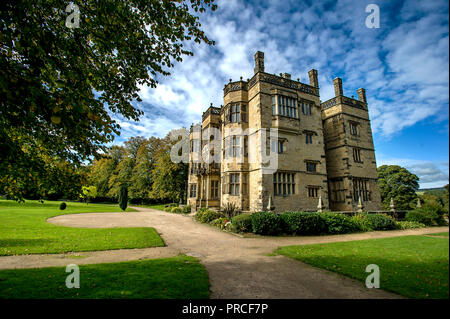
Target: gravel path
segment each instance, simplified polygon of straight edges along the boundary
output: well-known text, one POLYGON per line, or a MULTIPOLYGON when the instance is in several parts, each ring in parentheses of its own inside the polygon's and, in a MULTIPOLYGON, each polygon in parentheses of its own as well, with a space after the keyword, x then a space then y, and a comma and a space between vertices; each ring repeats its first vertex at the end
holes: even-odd
POLYGON ((448 227, 440 227, 399 231, 374 232, 357 234, 313 237, 261 237, 245 238, 227 233, 208 225, 197 223, 189 216, 168 213, 157 210, 135 207, 140 212, 126 213, 98 213, 62 215, 49 219, 48 222, 61 226, 102 228, 115 227, 154 227, 164 240, 166 247, 139 249, 131 249, 46 255, 0 256, 0 269, 15 268, 29 268, 55 266, 64 266, 70 263, 85 264, 168 257, 181 253, 199 258, 208 271, 211 284, 211 298, 399 298, 399 296, 379 289, 367 289, 364 284, 332 272, 322 270, 282 256, 266 256, 279 246, 357 240, 443 232, 448 231, 448 227))

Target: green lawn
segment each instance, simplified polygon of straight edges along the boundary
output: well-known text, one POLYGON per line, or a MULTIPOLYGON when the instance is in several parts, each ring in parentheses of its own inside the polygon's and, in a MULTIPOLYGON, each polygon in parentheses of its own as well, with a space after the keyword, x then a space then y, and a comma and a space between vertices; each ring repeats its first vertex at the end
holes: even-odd
MULTIPOLYGON (((138 248, 164 246, 163 241, 153 228, 106 228, 102 229, 84 228, 77 228, 58 226, 45 222, 48 218, 64 214, 96 212, 121 212, 120 208, 112 205, 73 203, 68 201, 66 210, 59 210, 59 202, 46 201, 43 205, 36 201, 27 201, 23 203, 7 200, 0 200, 0 255, 11 255, 45 253, 55 253, 132 248, 138 248)), ((126 211, 135 211, 130 209, 126 211)))
POLYGON ((391 291, 410 298, 449 298, 449 240, 445 238, 436 238, 424 236, 402 236, 404 237, 387 238, 345 242, 281 247, 276 250, 277 253, 299 260, 317 267, 340 273, 364 282, 369 273, 364 272, 368 264, 377 264, 380 269, 380 288, 391 291))
POLYGON ((441 233, 436 233, 426 234, 429 236, 436 236, 449 237, 449 232, 443 232, 441 233))
POLYGON ((181 255, 176 257, 160 259, 89 265, 80 265, 80 288, 74 288, 68 289, 65 284, 66 277, 70 274, 65 272, 65 267, 55 267, 35 269, 5 270, 0 271, 0 298, 121 298, 190 299, 209 298, 209 284, 208 275, 204 267, 195 258, 181 255))

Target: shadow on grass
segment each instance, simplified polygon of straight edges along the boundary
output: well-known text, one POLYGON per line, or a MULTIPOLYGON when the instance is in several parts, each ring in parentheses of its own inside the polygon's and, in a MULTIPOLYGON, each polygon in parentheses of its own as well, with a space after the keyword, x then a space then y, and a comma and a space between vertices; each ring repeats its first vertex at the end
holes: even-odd
POLYGON ((0 247, 10 247, 31 246, 41 246, 45 244, 47 244, 55 241, 52 239, 0 239, 0 247))

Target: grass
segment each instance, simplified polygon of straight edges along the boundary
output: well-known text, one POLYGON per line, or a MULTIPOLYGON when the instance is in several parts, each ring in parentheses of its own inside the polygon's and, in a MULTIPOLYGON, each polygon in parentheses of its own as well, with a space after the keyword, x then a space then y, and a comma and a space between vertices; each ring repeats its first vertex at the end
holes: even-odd
POLYGON ((449 240, 444 238, 435 238, 424 236, 403 236, 399 237, 334 243, 281 247, 277 249, 276 253, 299 260, 317 267, 340 273, 363 282, 369 274, 365 272, 366 266, 370 264, 378 264, 380 271, 380 289, 391 291, 410 298, 449 298, 449 240))
POLYGON ((8 270, 0 270, 0 298, 86 298, 90 299, 103 298, 145 298, 168 299, 186 299, 209 298, 209 284, 208 275, 205 269, 196 258, 181 255, 176 257, 159 259, 114 263, 83 265, 79 265, 80 275, 80 288, 68 289, 65 284, 66 278, 70 273, 65 273, 65 267, 56 267, 32 269, 8 270))
MULTIPOLYGON (((73 203, 68 201, 66 210, 59 210, 59 202, 46 201, 43 205, 36 201, 27 201, 23 203, 7 200, 0 200, 0 255, 12 255, 46 253, 57 253, 87 251, 165 246, 155 229, 146 227, 126 228, 105 228, 101 229, 87 228, 77 228, 58 226, 48 223, 47 219, 58 215, 94 212, 121 212, 120 208, 112 205, 73 203)), ((135 211, 130 208, 126 211, 135 211)))
POLYGON ((434 233, 426 234, 429 236, 436 236, 449 237, 449 232, 442 232, 440 233, 434 233))

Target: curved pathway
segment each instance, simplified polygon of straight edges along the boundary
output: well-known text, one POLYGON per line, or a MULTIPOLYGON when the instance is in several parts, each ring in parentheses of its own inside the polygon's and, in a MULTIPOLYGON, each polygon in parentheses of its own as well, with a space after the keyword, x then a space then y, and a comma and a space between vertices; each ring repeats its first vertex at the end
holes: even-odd
POLYGON ((154 227, 164 240, 167 247, 139 249, 130 249, 50 255, 28 255, 0 257, 0 268, 25 268, 55 266, 64 266, 70 263, 83 264, 167 257, 174 256, 181 253, 199 258, 208 271, 211 285, 211 298, 400 298, 400 296, 378 289, 367 289, 364 284, 335 273, 313 267, 298 261, 281 256, 267 256, 275 249, 280 246, 368 239, 409 235, 416 235, 448 231, 448 227, 440 227, 399 231, 374 232, 357 234, 309 237, 256 237, 246 238, 221 231, 214 227, 193 221, 191 216, 172 214, 152 209, 135 207, 140 212, 130 213, 91 213, 62 215, 49 219, 48 222, 62 226, 99 228, 120 227, 154 227))

